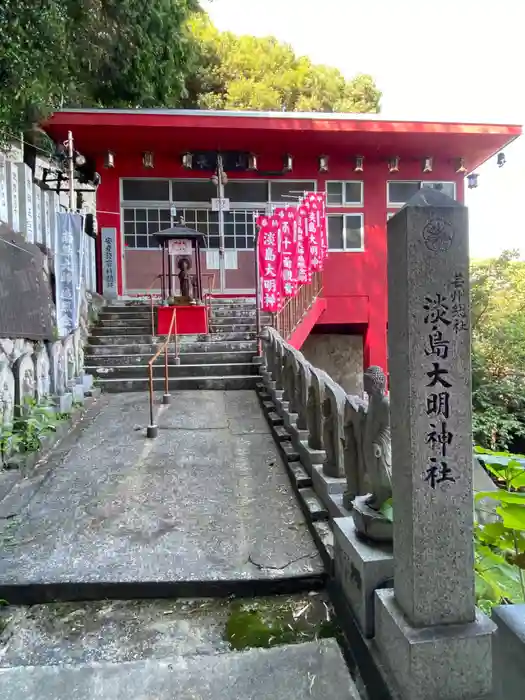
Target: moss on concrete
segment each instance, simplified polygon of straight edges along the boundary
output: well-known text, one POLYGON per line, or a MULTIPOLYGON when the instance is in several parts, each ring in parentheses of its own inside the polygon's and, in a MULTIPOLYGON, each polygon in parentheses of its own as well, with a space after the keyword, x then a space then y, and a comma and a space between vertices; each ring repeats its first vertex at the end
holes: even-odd
POLYGON ((225 636, 232 649, 239 650, 256 647, 269 648, 277 645, 299 643, 321 638, 333 637, 337 634, 335 624, 332 620, 331 609, 321 595, 310 598, 275 598, 238 602, 232 604, 226 627, 225 636))

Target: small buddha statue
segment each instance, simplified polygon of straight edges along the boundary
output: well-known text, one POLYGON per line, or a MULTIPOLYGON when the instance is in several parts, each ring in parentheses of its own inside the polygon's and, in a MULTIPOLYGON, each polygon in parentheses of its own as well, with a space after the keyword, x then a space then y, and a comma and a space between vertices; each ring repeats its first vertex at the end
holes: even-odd
POLYGON ((179 279, 181 296, 189 299, 193 299, 192 288, 192 282, 190 272, 192 266, 191 261, 188 257, 181 257, 178 261, 177 265, 180 271, 178 277, 179 279))

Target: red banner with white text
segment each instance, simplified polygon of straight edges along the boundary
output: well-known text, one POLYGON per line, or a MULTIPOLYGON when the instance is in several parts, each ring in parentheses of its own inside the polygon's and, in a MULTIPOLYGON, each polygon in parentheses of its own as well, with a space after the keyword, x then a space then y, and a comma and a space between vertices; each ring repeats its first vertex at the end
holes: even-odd
POLYGON ((259 257, 259 265, 261 300, 261 308, 266 311, 276 312, 280 309, 282 300, 282 265, 280 219, 275 216, 259 216, 256 222, 259 227, 257 253, 259 257))
POLYGON ((311 283, 313 272, 323 269, 324 261, 328 253, 328 237, 326 211, 326 193, 307 192, 297 206, 281 207, 275 209, 272 215, 259 216, 256 222, 259 228, 257 251, 259 258, 261 301, 261 308, 266 311, 276 312, 282 308, 285 298, 296 296, 299 285, 311 283))

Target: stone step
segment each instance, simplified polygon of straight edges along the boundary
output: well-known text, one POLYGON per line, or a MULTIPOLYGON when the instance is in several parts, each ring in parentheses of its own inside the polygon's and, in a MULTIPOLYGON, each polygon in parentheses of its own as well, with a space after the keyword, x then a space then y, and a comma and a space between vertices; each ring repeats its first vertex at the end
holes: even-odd
POLYGON ((143 313, 150 312, 150 305, 145 303, 143 304, 137 304, 125 306, 123 305, 108 305, 103 307, 102 313, 109 313, 116 314, 120 316, 125 315, 132 315, 137 312, 139 315, 143 313))
MULTIPOLYGON (((169 391, 195 390, 254 390, 259 379, 256 375, 248 376, 231 375, 214 377, 204 376, 173 378, 169 379, 169 391)), ((109 393, 140 392, 146 392, 148 388, 148 378, 141 379, 135 378, 100 378, 97 383, 103 391, 109 393)), ((154 381, 154 391, 163 391, 164 383, 164 377, 156 377, 154 381)))
MULTIPOLYGON (((217 318, 230 317, 234 316, 242 317, 255 318, 256 314, 255 306, 251 307, 243 308, 237 308, 213 307, 212 305, 211 311, 212 317, 217 318)), ((270 314, 266 312, 262 312, 260 317, 270 318, 270 314)))
POLYGON ((97 325, 99 327, 128 327, 143 326, 151 329, 151 315, 148 313, 141 316, 116 316, 113 314, 107 314, 103 316, 100 316, 97 325))
POLYGON ((128 700, 133 697, 163 700, 198 698, 202 700, 262 700, 267 697, 276 700, 307 697, 311 700, 358 700, 359 696, 336 641, 329 639, 263 649, 253 649, 219 654, 171 656, 161 659, 143 659, 121 663, 95 662, 67 665, 20 666, 0 669, 0 681, 3 700, 69 700, 72 696, 77 700, 128 700))
POLYGON ((248 296, 246 297, 212 297, 211 302, 211 306, 236 306, 255 305, 255 296, 248 296))
MULTIPOLYGON (((251 340, 245 341, 200 341, 190 340, 188 335, 180 338, 179 349, 181 357, 187 353, 225 353, 248 352, 255 356, 257 349, 257 343, 251 340)), ((149 343, 131 343, 122 345, 114 344, 93 344, 87 345, 84 349, 86 355, 99 357, 111 355, 125 356, 128 355, 147 355, 152 356, 160 346, 161 342, 158 345, 149 343)), ((175 348, 174 343, 170 343, 168 347, 170 352, 174 352, 175 348)))
MULTIPOLYGON (((252 363, 255 350, 251 351, 215 352, 180 352, 179 356, 181 365, 202 365, 227 364, 252 363)), ((112 354, 101 355, 89 353, 85 355, 85 366, 112 367, 134 365, 147 365, 151 358, 155 354, 156 350, 147 353, 112 354)), ((164 352, 157 358, 156 364, 164 365, 164 352)), ((169 362, 172 363, 174 355, 174 347, 169 350, 169 362)))
POLYGON ((212 334, 217 333, 249 332, 256 332, 256 327, 255 323, 247 324, 217 323, 210 323, 209 329, 212 334))
MULTIPOLYGON (((152 334, 131 334, 111 335, 90 335, 89 342, 90 345, 129 345, 146 344, 151 345, 152 341, 152 334)), ((256 336, 255 332, 223 332, 203 335, 189 336, 185 338, 192 338, 191 342, 216 342, 239 341, 247 341, 254 340, 256 336)))
POLYGON ((104 336, 121 335, 129 329, 131 335, 151 335, 151 324, 143 322, 139 325, 137 325, 128 327, 126 324, 122 325, 106 325, 94 327, 91 331, 91 336, 104 336))
MULTIPOLYGON (((168 373, 169 379, 190 378, 195 376, 208 377, 251 376, 257 375, 257 366, 251 363, 223 364, 200 364, 196 365, 184 364, 177 365, 173 363, 173 357, 169 357, 168 373)), ((142 364, 137 365, 127 365, 110 367, 97 365, 86 365, 85 369, 88 374, 92 374, 97 380, 116 379, 147 379, 148 375, 147 365, 142 364)), ((153 369, 154 378, 164 378, 164 364, 154 364, 153 369)))

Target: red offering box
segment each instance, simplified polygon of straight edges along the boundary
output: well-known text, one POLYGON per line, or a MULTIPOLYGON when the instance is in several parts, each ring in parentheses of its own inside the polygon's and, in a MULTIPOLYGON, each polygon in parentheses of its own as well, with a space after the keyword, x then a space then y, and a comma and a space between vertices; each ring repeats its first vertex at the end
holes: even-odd
POLYGON ((208 323, 206 306, 192 305, 187 306, 161 306, 157 307, 157 335, 166 335, 168 334, 173 313, 176 312, 176 331, 178 335, 189 334, 187 335, 208 334, 208 323))

